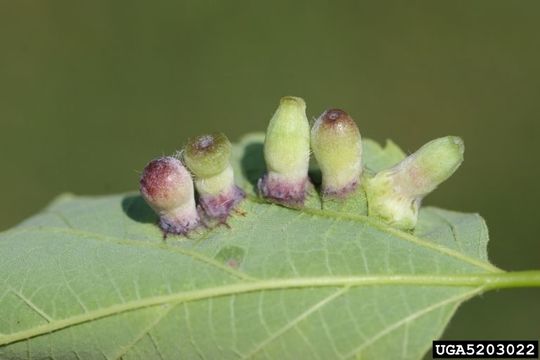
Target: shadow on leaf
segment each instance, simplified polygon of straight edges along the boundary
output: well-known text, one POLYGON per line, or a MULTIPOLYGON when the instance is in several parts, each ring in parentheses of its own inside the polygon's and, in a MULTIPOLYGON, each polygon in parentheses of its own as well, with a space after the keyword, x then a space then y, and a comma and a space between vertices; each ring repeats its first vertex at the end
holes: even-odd
POLYGON ((259 178, 263 176, 266 170, 263 148, 263 144, 259 142, 255 142, 247 145, 244 152, 243 156, 241 160, 241 165, 244 177, 246 178, 256 191, 257 182, 259 178))
POLYGON ((122 208, 125 214, 130 218, 135 221, 142 223, 154 223, 158 220, 157 216, 154 212, 146 203, 143 198, 139 195, 130 195, 122 198, 122 208))

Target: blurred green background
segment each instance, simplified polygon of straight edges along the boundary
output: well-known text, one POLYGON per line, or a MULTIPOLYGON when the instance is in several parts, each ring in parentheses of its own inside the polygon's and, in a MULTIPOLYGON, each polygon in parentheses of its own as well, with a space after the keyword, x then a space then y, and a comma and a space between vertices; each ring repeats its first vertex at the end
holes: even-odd
MULTIPOLYGON (((465 138, 467 159, 458 173, 425 202, 454 210, 479 212, 487 219, 491 231, 490 256, 495 265, 511 270, 540 268, 540 241, 538 234, 540 155, 540 1, 411 1, 407 2, 261 1, 148 1, 0 0, 0 107, 1 205, 0 229, 6 229, 39 210, 59 193, 96 194, 123 192, 137 188, 138 173, 149 159, 179 149, 187 137, 209 131, 224 131, 234 140, 244 133, 264 129, 282 94, 305 97, 310 119, 329 107, 343 107, 357 120, 363 135, 381 141, 391 138, 409 152, 433 138, 450 134, 465 138)), ((493 292, 464 304, 444 335, 448 338, 538 338, 540 334, 540 289, 493 292)))

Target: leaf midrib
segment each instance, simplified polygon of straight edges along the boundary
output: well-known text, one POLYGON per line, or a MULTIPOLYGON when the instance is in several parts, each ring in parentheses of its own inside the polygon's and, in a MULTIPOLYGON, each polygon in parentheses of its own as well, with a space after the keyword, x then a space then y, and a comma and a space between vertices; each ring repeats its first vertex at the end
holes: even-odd
POLYGON ((490 273, 463 275, 459 274, 437 275, 382 275, 311 277, 288 279, 277 279, 249 281, 165 295, 143 298, 95 310, 63 319, 53 321, 21 331, 6 335, 0 336, 0 346, 48 333, 72 326, 110 316, 138 309, 162 305, 203 300, 212 298, 256 292, 261 291, 325 287, 346 287, 402 285, 468 287, 482 287, 488 289, 518 286, 525 286, 515 281, 527 276, 532 279, 534 286, 540 286, 540 272, 516 272, 514 273, 490 273))

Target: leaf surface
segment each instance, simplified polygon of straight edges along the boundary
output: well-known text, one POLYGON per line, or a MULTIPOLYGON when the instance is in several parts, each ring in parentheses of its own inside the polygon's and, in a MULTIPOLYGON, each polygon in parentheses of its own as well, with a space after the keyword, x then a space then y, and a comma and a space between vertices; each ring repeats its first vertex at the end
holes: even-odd
MULTIPOLYGON (((306 358, 419 359, 440 335, 461 302, 483 291, 482 286, 460 283, 460 276, 500 271, 487 260, 488 229, 480 216, 432 208, 423 208, 415 234, 398 231, 366 216, 315 209, 292 210, 259 201, 254 192, 256 181, 265 169, 262 154, 262 135, 254 134, 244 138, 234 149, 234 165, 238 183, 248 192, 248 199, 242 203, 242 215, 234 215, 227 225, 206 230, 189 238, 171 236, 164 242, 156 224, 156 217, 136 193, 99 197, 62 196, 41 213, 0 236, 0 358, 104 359, 183 359, 306 358)), ((374 172, 394 164, 405 155, 395 144, 388 142, 384 148, 367 139, 364 148, 367 168, 374 172)))

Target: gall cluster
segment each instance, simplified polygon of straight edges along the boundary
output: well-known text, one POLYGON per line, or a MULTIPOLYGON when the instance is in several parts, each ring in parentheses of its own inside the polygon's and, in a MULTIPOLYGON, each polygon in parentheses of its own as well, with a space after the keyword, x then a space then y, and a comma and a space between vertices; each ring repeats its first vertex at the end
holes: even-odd
MULTIPOLYGON (((268 126, 264 144, 264 155, 267 171, 259 180, 257 186, 260 196, 268 201, 287 207, 299 209, 304 207, 308 196, 317 191, 308 174, 310 157, 312 153, 321 171, 322 179, 318 193, 324 209, 325 203, 346 201, 359 196, 366 205, 363 215, 377 217, 391 226, 403 230, 412 230, 417 223, 419 207, 423 198, 453 174, 463 161, 464 145, 460 137, 446 136, 429 142, 394 166, 374 173, 365 168, 362 160, 363 150, 361 134, 355 122, 344 110, 330 109, 322 113, 311 126, 306 115, 306 105, 303 98, 288 96, 282 98, 268 126)), ((231 143, 223 133, 200 136, 189 140, 181 157, 165 157, 153 160, 146 166, 140 181, 140 191, 146 201, 160 217, 160 226, 165 233, 186 234, 195 229, 208 219, 224 222, 246 195, 234 182, 234 175, 230 160, 232 150, 231 143), (198 194, 198 207, 195 198, 195 189, 198 194)))

